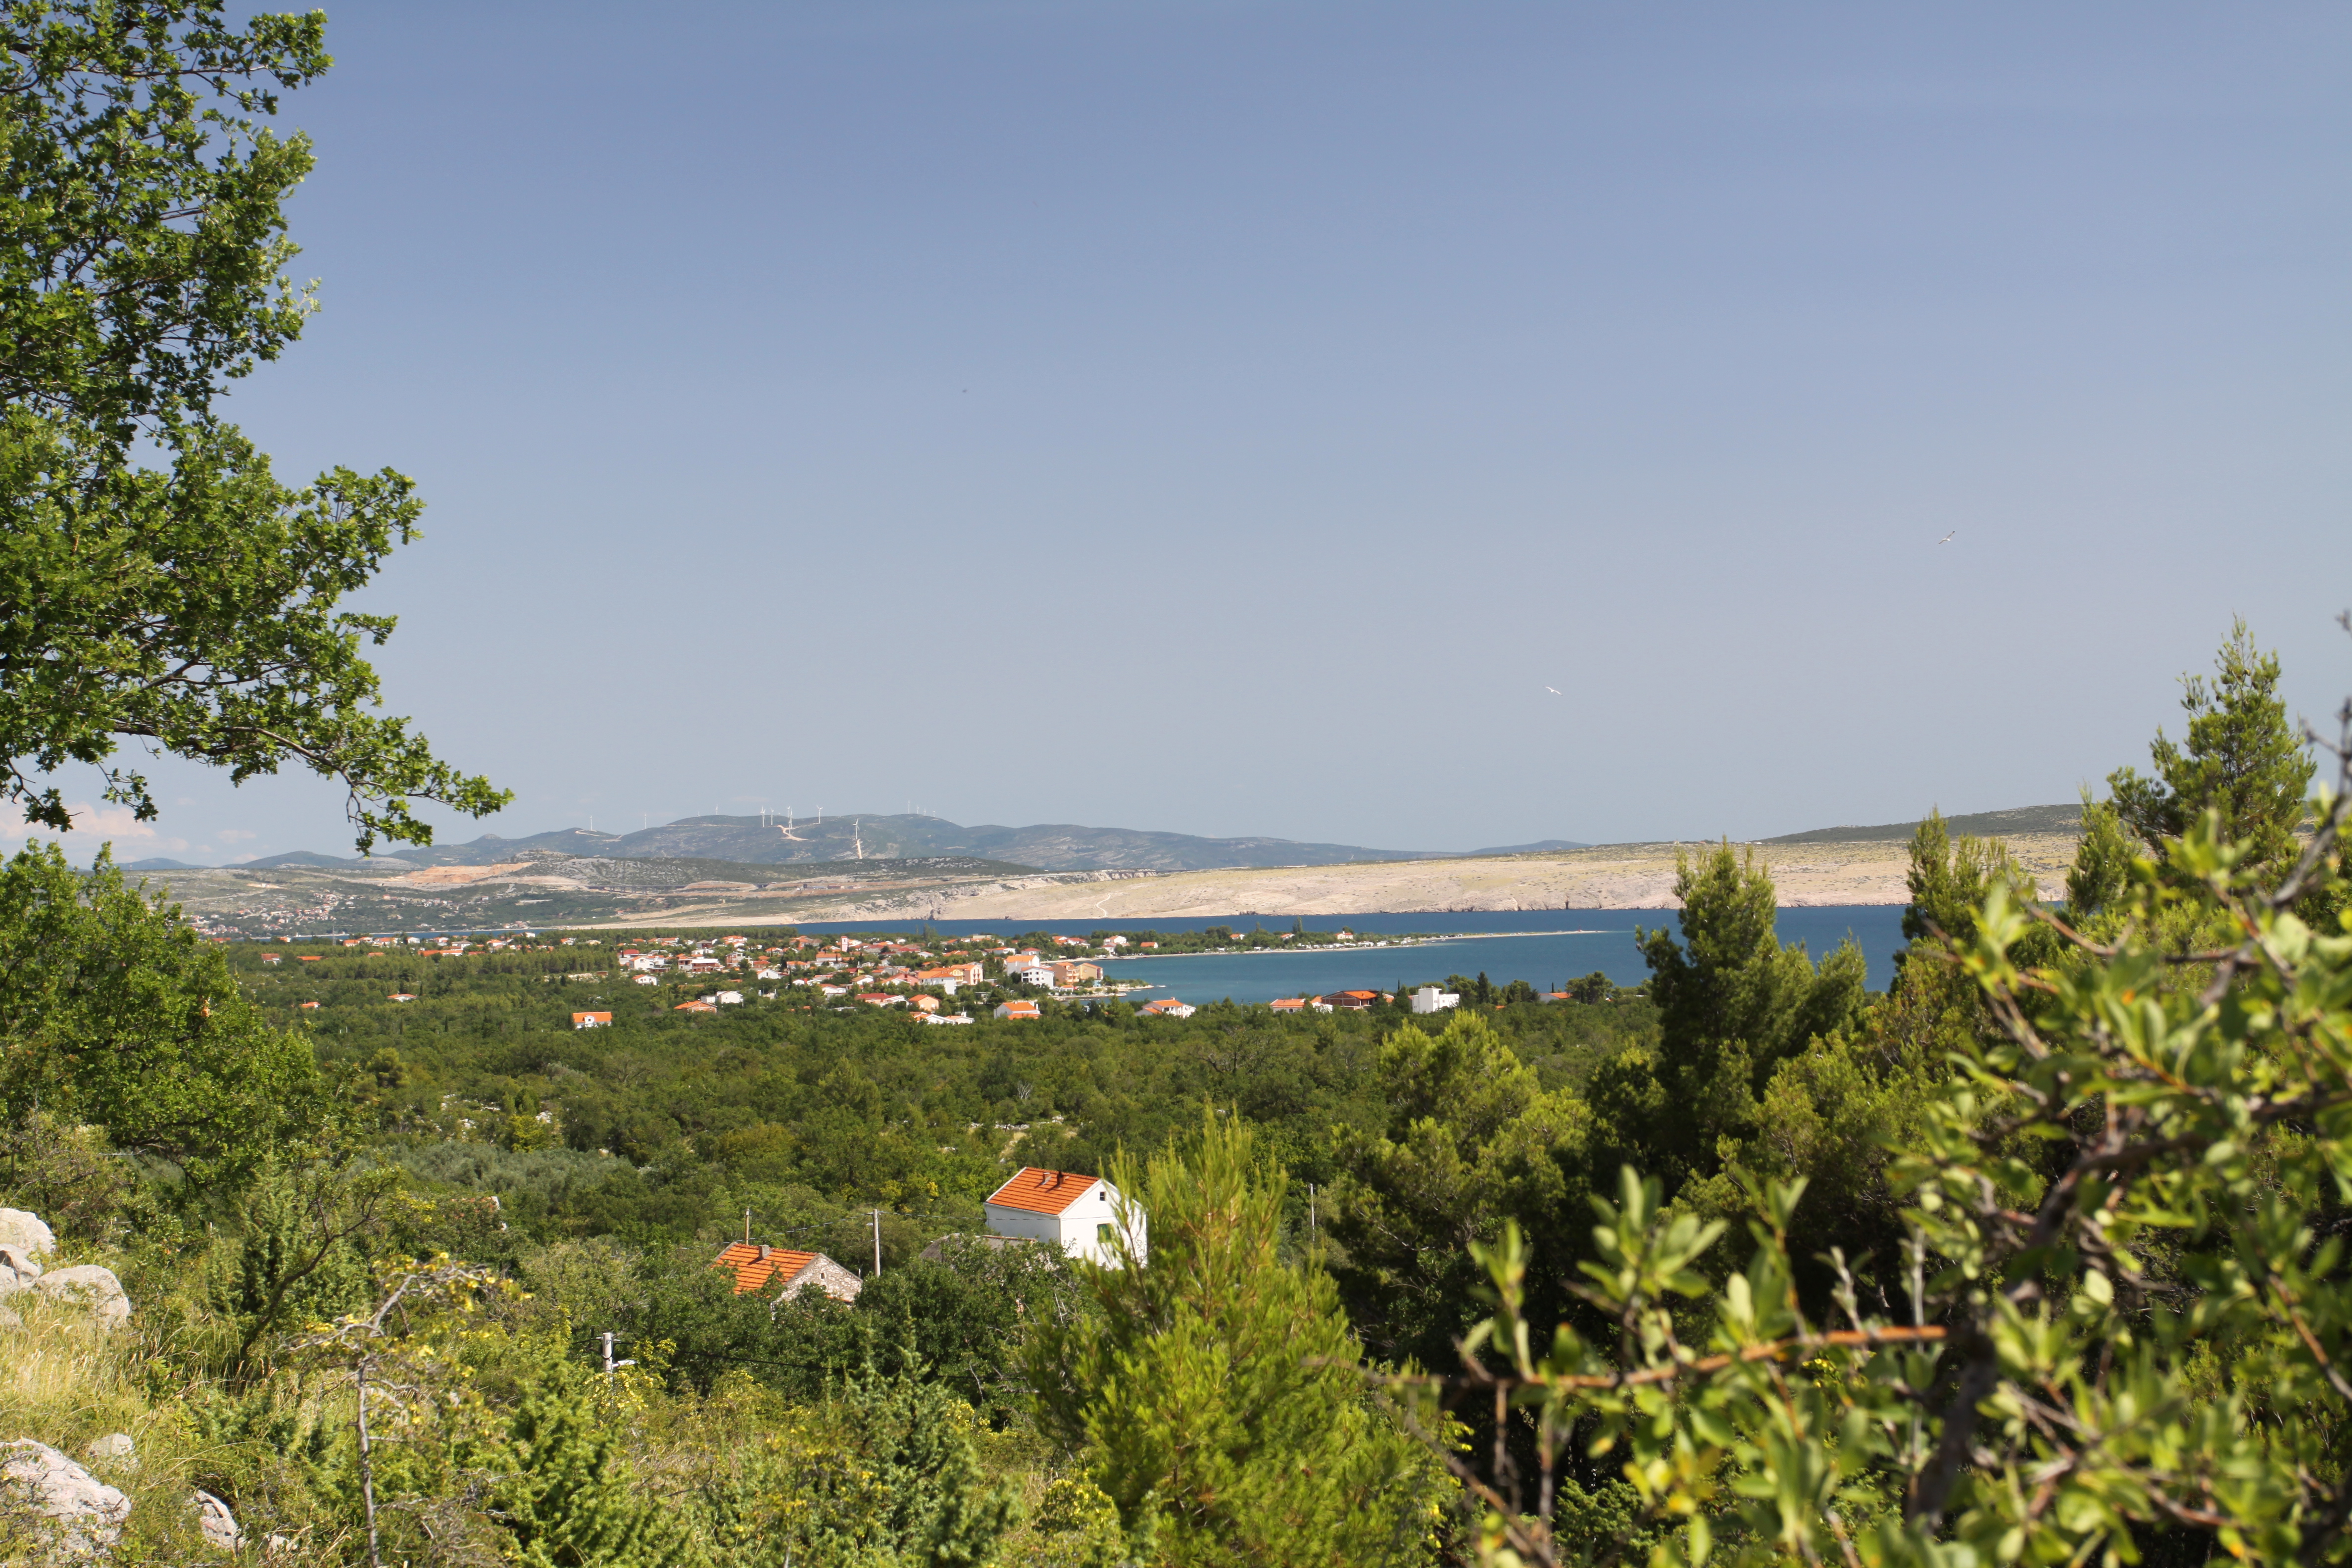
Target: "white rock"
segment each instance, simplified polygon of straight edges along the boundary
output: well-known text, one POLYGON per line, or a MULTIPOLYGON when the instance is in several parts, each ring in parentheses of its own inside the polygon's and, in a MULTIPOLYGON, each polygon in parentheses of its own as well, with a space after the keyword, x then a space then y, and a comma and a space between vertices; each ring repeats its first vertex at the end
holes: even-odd
POLYGON ((0 1331, 18 1330, 24 1326, 21 1316, 13 1310, 5 1306, 0 1306, 0 1331))
POLYGON ((107 1268, 94 1265, 82 1265, 47 1271, 33 1286, 38 1294, 84 1302, 105 1327, 113 1328, 129 1322, 131 1303, 117 1277, 107 1268))
POLYGON ((44 1269, 26 1248, 0 1241, 0 1297, 28 1288, 42 1275, 44 1269))
POLYGON ((53 1448, 27 1438, 0 1444, 0 1490, 6 1501, 50 1521, 51 1545, 73 1555, 89 1555, 115 1543, 131 1506, 122 1492, 100 1482, 82 1467, 53 1448))
POLYGON ((220 1498, 198 1489, 192 1500, 198 1511, 200 1530, 207 1545, 217 1550, 234 1552, 242 1544, 242 1533, 228 1506, 220 1498))
POLYGON ((48 1226, 34 1214, 10 1208, 0 1208, 0 1246, 21 1247, 27 1254, 52 1253, 55 1249, 55 1238, 48 1226))
POLYGON ((89 1460, 105 1462, 129 1461, 135 1458, 135 1442, 129 1434, 118 1432, 100 1436, 90 1443, 84 1448, 84 1458, 89 1460))

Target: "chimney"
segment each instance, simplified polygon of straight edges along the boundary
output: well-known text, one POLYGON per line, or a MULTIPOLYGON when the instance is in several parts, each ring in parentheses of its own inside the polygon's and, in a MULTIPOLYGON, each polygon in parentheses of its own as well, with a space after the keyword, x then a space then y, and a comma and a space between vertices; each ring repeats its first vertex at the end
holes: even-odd
POLYGON ((764 1261, 770 1257, 772 1249, 770 1244, 761 1242, 757 1248, 758 1260, 764 1261))

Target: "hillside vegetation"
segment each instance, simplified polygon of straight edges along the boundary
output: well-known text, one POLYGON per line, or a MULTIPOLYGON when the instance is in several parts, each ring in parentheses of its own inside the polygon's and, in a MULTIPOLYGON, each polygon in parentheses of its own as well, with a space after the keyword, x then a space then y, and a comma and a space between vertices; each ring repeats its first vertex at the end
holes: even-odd
MULTIPOLYGON (((720 969, 776 977, 686 1009, 719 980, 681 961, 633 975, 612 938, 547 936, 443 959, 415 948, 210 942, 113 872, 30 849, 0 871, 1 1199, 56 1226, 47 1267, 111 1270, 131 1303, 121 1329, 70 1296, 19 1288, 0 1341, 0 1431, 121 1490, 115 1560, 186 1563, 235 1526, 287 1563, 1399 1563, 2200 1561, 2339 1562, 2352 1488, 2336 1440, 2351 1413, 2352 1289, 2332 1235, 2352 1128, 2352 958, 2339 793, 2305 801, 2312 768, 2274 698, 2277 669, 2239 637, 2189 697, 2189 737, 2115 774, 2044 919, 2011 850, 1929 817, 1906 846, 1908 951, 1880 994, 1850 944, 1817 960, 1776 940, 1774 879, 1759 856, 1724 844, 1679 859, 1675 925, 1643 939, 1651 980, 1633 994, 1581 982, 1556 1002, 1480 976, 1450 1016, 1210 1006, 1185 1019, 1046 997, 1038 1018, 940 1026, 797 982, 860 963, 917 980, 936 947, 707 943, 720 969), (1024 1164, 1108 1177, 1147 1216, 1150 1244, 1106 1268, 1034 1247, 977 1244, 982 1199, 1024 1164), (862 1278, 854 1300, 736 1292, 716 1253, 745 1237, 828 1255, 862 1278)), ((14 1562, 39 1558, 38 1490, 5 1479, 14 1562)))

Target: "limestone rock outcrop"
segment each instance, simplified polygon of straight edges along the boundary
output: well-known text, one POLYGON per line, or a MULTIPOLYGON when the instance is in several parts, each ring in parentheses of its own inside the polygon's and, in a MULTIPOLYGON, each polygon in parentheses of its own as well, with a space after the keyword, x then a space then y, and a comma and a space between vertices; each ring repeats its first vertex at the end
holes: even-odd
POLYGON ((0 1207, 0 1246, 19 1248, 29 1256, 55 1251, 55 1237, 48 1226, 37 1215, 26 1211, 0 1207))
POLYGON ((29 1438, 0 1443, 0 1517, 20 1539, 47 1532, 48 1547, 72 1556, 92 1555, 117 1542, 131 1504, 122 1492, 101 1482, 83 1467, 55 1449, 29 1438))
POLYGON ((0 1298, 29 1287, 44 1273, 43 1267, 27 1249, 9 1243, 0 1243, 0 1298))
POLYGON ((136 1458, 136 1447, 134 1440, 129 1434, 117 1432, 96 1438, 84 1447, 83 1458, 88 1461, 102 1463, 129 1463, 136 1458))
POLYGON ((207 1545, 218 1551, 235 1552, 241 1545, 243 1538, 241 1530, 226 1502, 210 1493, 199 1489, 194 1493, 193 1500, 198 1511, 200 1531, 207 1545))
POLYGON ((126 1324, 131 1317, 131 1304, 117 1276, 110 1269, 99 1265, 81 1265, 46 1271, 32 1287, 40 1295, 80 1301, 89 1308, 103 1327, 113 1328, 126 1324))

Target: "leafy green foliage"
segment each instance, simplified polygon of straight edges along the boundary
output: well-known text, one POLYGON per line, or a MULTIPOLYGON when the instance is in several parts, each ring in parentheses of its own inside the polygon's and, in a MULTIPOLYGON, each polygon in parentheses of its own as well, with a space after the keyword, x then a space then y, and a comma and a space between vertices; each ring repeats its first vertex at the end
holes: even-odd
POLYGON ((1874 1310, 1842 1247, 1830 1250, 1830 1310, 1806 1308, 1790 1246, 1805 1181, 1748 1181, 1749 1263, 1715 1288, 1703 1261, 1724 1225, 1663 1203, 1659 1183, 1624 1173, 1619 1203, 1599 1207, 1584 1296, 1616 1325, 1607 1342, 1564 1322, 1545 1336, 1526 1317, 1528 1250, 1515 1228, 1479 1254, 1501 1309, 1466 1339, 1469 1385, 1498 1390, 1532 1421, 1548 1475, 1568 1442, 1621 1463, 1642 1510, 1601 1538, 1556 1532, 1548 1484, 1532 1495, 1514 1468, 1448 1459, 1486 1503, 1486 1555, 1495 1563, 1593 1561, 1622 1550, 1637 1531, 1667 1531, 1652 1562, 2131 1563, 2159 1540, 2181 1562, 2214 1552, 2272 1563, 2339 1562, 2352 1547, 2352 1488, 2340 1447, 2352 1410, 2352 1302, 2336 1232, 2352 1167, 2352 926, 2316 931, 2295 912, 2309 895, 2339 886, 2352 763, 2352 705, 2347 705, 2344 770, 2311 809, 2317 834, 2282 863, 2260 827, 2233 839, 2211 805, 2114 889, 2115 941, 2069 940, 2044 963, 2050 929, 1999 875, 1987 878, 1965 942, 1943 950, 1979 996, 1990 1026, 1952 1036, 1952 1060, 1893 1142, 1885 1181, 1903 1205, 1908 1313, 1874 1310), (2185 952, 2167 932, 2224 931, 2216 950, 2185 952))
POLYGON ((317 1173, 295 1173, 270 1171, 245 1198, 246 1226, 231 1262, 215 1286, 215 1305, 254 1340, 281 1320, 299 1322, 337 1318, 364 1306, 372 1291, 366 1259, 352 1226, 337 1224, 340 1194, 317 1173))
POLYGON ((0 1099, 13 1122, 38 1107, 76 1121, 103 1125, 116 1147, 167 1157, 198 1185, 241 1185, 268 1160, 316 1137, 325 1126, 329 1107, 308 1042, 268 1025, 213 945, 203 942, 168 907, 148 901, 103 856, 89 874, 76 872, 55 847, 32 847, 0 867, 0 1099))
POLYGON ((1254 1170, 1255 1137, 1237 1119, 1209 1116, 1196 1140, 1143 1162, 1115 1160, 1111 1182, 1150 1217, 1149 1262, 1123 1238, 1118 1267, 1076 1266, 1094 1310, 1036 1327, 1026 1361, 1045 1429, 1085 1458, 1093 1479, 1116 1503, 1131 1547, 1147 1542, 1166 1563, 1365 1563, 1411 1561, 1423 1555, 1439 1516, 1439 1493, 1429 1460, 1367 1395, 1356 1370, 1360 1354, 1330 1280, 1311 1257, 1295 1265, 1279 1255, 1282 1172, 1254 1170))
POLYGON ((2095 802, 2087 787, 2083 794, 2083 835, 2065 885, 2066 905, 2077 924, 2109 911, 2126 886, 2135 852, 2127 837, 2119 811, 2112 802, 2095 802))
POLYGON ((142 775, 107 764, 126 736, 226 768, 238 782, 292 761, 346 782, 362 850, 379 835, 429 843, 409 799, 434 798, 478 816, 509 797, 440 763, 401 720, 378 716, 378 680, 359 649, 391 634, 390 617, 337 612, 341 599, 370 580, 392 548, 413 538, 420 506, 402 476, 337 468, 299 490, 278 483, 265 457, 212 409, 222 384, 274 357, 298 335, 311 301, 281 273, 293 254, 281 205, 313 163, 307 138, 278 138, 259 121, 278 107, 273 88, 299 88, 327 68, 322 16, 259 16, 236 26, 215 0, 20 0, 0 11, 11 110, 0 137, 0 795, 41 825, 71 826, 61 789, 39 777, 71 761, 103 767, 106 795, 150 819, 157 810, 142 775))
POLYGON ((2126 767, 2110 775, 2109 785, 2117 817, 2147 850, 2161 853, 2168 842, 2179 839, 2204 811, 2219 813, 2219 838, 2234 846, 2248 870, 2282 868, 2294 858, 2296 828, 2304 823, 2315 765, 2286 719, 2284 703, 2275 693, 2281 668, 2275 656, 2256 649, 2244 621, 2239 620, 2217 656, 2215 679, 2184 676, 2182 707, 2189 716, 2185 745, 2159 732, 2151 746, 2152 778, 2126 767))
POLYGON ((1059 1319, 1075 1310, 1077 1287, 1066 1257, 1056 1248, 1029 1244, 992 1248, 967 1237, 940 1243, 937 1260, 925 1257, 867 1279, 856 1303, 867 1324, 875 1365, 886 1374, 934 1380, 987 1416, 1002 1424, 1025 1405, 1027 1390, 1018 1380, 1021 1344, 1030 1323, 1059 1319))
POLYGON ((1611 1084, 1625 1126, 1643 1157, 1675 1178, 1711 1173, 1718 1163, 1718 1142, 1754 1126, 1759 1095, 1777 1063, 1802 1048, 1808 1039, 1851 1024, 1863 1002, 1867 961, 1851 941, 1842 943, 1817 968, 1800 943, 1784 947, 1776 940, 1774 888, 1751 851, 1738 856, 1727 842, 1696 864, 1679 858, 1675 889, 1682 941, 1662 928, 1641 936, 1641 947, 1653 973, 1650 989, 1659 1012, 1660 1034, 1654 1059, 1633 1061, 1611 1084))
MULTIPOLYGON (((1537 1073, 1513 1053, 1485 1015, 1456 1012, 1434 1037, 1407 1026, 1381 1045, 1376 1082, 1387 1118, 1379 1129, 1340 1129, 1328 1232, 1340 1249, 1330 1268, 1359 1331, 1383 1359, 1443 1363, 1475 1317, 1476 1273, 1466 1248, 1494 1237, 1512 1218, 1570 1250, 1577 1237, 1555 1226, 1553 1217, 1582 1209, 1591 1115, 1572 1089, 1544 1090, 1537 1073)), ((1551 1304, 1565 1307, 1565 1293, 1554 1292, 1551 1304)))
POLYGON ((616 1438, 597 1417, 579 1376, 558 1367, 523 1398, 515 1412, 507 1437, 513 1475, 502 1489, 498 1517, 511 1536, 518 1561, 530 1568, 683 1568, 696 1560, 690 1537, 674 1528, 663 1511, 639 1494, 635 1478, 618 1455, 616 1438))
MULTIPOLYGON (((995 1561, 1020 1512, 1014 1497, 988 1475, 980 1452, 982 1431, 971 1409, 938 1385, 880 1377, 869 1369, 837 1385, 821 1408, 802 1408, 707 1474, 699 1489, 699 1510, 718 1568, 781 1563, 961 1568, 995 1561)), ((1078 1563, 1083 1556, 1056 1554, 1045 1561, 1078 1563)))

